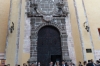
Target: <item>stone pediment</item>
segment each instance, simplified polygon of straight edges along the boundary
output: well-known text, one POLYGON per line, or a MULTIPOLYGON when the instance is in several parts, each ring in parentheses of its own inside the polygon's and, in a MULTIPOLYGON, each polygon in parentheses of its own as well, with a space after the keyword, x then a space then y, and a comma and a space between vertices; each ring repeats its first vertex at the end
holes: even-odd
POLYGON ((45 21, 51 21, 52 20, 54 16, 58 16, 63 17, 61 16, 66 17, 68 13, 68 7, 66 7, 66 4, 68 3, 65 3, 61 0, 62 1, 54 0, 38 0, 34 1, 36 0, 31 0, 30 3, 30 9, 28 13, 27 12, 28 16, 28 17, 41 16, 42 16, 45 21))

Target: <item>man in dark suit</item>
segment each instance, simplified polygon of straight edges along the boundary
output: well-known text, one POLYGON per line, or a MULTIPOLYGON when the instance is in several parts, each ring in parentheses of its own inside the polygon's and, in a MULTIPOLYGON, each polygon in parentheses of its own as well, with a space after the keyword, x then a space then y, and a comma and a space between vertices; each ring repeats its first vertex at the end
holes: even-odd
POLYGON ((64 59, 62 62, 62 66, 68 66, 67 63, 65 63, 64 59))
POLYGON ((92 62, 90 61, 92 60, 88 60, 88 64, 85 66, 93 66, 92 62))

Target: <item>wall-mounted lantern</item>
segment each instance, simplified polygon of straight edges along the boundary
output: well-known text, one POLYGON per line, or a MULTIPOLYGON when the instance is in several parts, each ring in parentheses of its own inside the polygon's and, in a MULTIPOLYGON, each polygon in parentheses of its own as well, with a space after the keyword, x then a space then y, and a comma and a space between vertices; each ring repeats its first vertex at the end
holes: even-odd
POLYGON ((9 29, 11 34, 13 32, 14 28, 14 23, 12 21, 12 25, 9 29))
POLYGON ((85 28, 87 31, 88 32, 89 32, 89 28, 90 29, 88 25, 87 25, 85 21, 84 24, 83 24, 85 28))

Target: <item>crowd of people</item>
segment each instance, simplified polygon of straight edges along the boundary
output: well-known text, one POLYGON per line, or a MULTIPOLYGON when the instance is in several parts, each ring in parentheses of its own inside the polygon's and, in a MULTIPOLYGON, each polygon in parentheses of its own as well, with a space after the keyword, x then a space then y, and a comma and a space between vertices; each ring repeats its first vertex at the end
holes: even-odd
MULTIPOLYGON (((49 66, 75 66, 75 64, 71 63, 73 62, 67 63, 63 60, 61 64, 59 61, 57 61, 54 63, 51 61, 49 64, 49 66)), ((33 63, 29 65, 28 65, 25 63, 23 63, 23 66, 44 66, 39 62, 37 63, 33 63)), ((10 64, 6 64, 8 65, 3 65, 6 66, 10 66, 10 64)), ((17 65, 14 66, 21 66, 19 65, 15 64, 17 65)))
POLYGON ((98 61, 97 59, 95 63, 92 59, 90 60, 87 61, 89 62, 85 61, 84 60, 83 65, 81 64, 83 63, 79 62, 79 66, 96 66, 100 66, 100 58, 98 61))
MULTIPOLYGON (((83 65, 80 61, 78 65, 79 66, 100 66, 100 59, 98 60, 96 60, 95 64, 92 59, 90 60, 87 61, 89 62, 85 61, 84 60, 83 65)), ((51 61, 49 64, 49 66, 76 66, 74 63, 70 62, 66 62, 63 60, 61 64, 59 63, 61 62, 57 61, 54 63, 51 61)), ((23 66, 42 66, 40 62, 36 63, 33 63, 29 65, 28 65, 25 63, 23 63, 23 66)), ((10 66, 10 64, 6 64, 8 65, 3 65, 6 66, 10 66)), ((17 65, 14 66, 21 66, 19 65, 15 64, 17 65)))

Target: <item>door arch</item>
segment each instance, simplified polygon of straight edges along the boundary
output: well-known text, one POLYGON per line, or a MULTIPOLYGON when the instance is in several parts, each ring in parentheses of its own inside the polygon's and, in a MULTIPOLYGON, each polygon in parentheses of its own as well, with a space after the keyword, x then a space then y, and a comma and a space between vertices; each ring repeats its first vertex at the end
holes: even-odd
POLYGON ((37 61, 41 63, 42 66, 48 66, 50 61, 54 61, 53 62, 57 61, 61 61, 62 59, 62 54, 61 43, 60 32, 58 31, 59 30, 52 26, 45 26, 41 28, 38 32, 37 48, 37 61))

